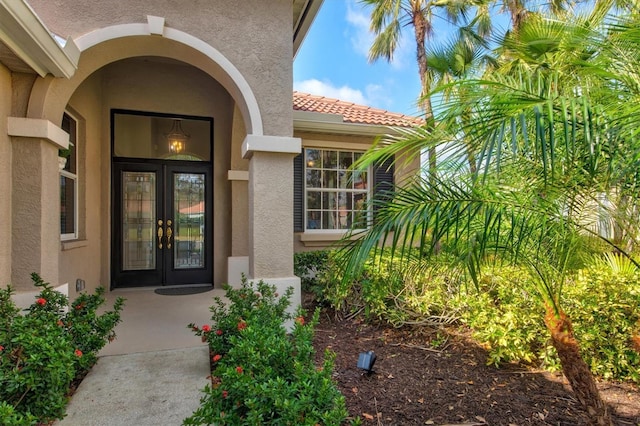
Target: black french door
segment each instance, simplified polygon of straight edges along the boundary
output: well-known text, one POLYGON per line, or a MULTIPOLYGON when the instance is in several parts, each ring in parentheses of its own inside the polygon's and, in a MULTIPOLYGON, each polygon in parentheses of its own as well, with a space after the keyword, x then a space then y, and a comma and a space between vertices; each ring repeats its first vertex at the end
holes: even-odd
POLYGON ((153 160, 142 162, 113 162, 112 243, 112 287, 152 286, 188 284, 212 284, 213 261, 212 244, 212 180, 211 165, 199 162, 167 160, 153 160))

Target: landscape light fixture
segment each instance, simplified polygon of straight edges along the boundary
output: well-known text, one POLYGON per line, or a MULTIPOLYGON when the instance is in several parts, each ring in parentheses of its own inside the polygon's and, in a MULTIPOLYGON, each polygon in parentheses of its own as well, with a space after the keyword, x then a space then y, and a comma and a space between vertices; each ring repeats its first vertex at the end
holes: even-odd
POLYGON ((169 150, 173 153, 178 154, 184 151, 186 147, 186 143, 189 139, 190 136, 184 132, 181 126, 181 120, 177 119, 174 119, 172 127, 170 131, 166 136, 169 146, 169 150))
POLYGON ((370 375, 373 371, 373 366, 376 360, 376 356, 373 351, 369 351, 365 353, 360 353, 358 358, 357 367, 364 370, 370 375))

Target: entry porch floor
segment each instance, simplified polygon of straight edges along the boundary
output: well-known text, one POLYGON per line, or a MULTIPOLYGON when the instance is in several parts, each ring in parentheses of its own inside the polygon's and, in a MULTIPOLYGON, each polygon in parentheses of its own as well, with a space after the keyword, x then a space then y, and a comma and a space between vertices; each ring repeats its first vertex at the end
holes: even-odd
POLYGON ((112 305, 116 297, 123 296, 126 300, 121 323, 116 327, 117 338, 100 352, 99 360, 77 389, 67 408, 67 417, 55 424, 60 426, 179 425, 198 408, 203 389, 209 381, 210 367, 208 349, 186 326, 192 322, 200 326, 210 322, 209 308, 213 303, 213 296, 223 296, 223 290, 217 289, 204 293, 190 295, 172 296, 158 295, 150 288, 111 291, 107 296, 107 303, 112 305))

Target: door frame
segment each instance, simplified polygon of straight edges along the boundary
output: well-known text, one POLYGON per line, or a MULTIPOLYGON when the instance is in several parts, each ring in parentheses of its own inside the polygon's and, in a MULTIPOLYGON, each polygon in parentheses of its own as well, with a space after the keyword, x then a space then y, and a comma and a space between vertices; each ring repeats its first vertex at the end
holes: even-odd
MULTIPOLYGON (((109 210, 110 226, 110 288, 130 288, 146 286, 154 286, 200 284, 213 284, 214 245, 213 212, 214 205, 213 174, 213 153, 214 149, 213 138, 213 118, 209 117, 175 114, 170 114, 120 109, 112 109, 110 113, 111 153, 110 157, 111 163, 111 206, 109 210), (172 264, 164 268, 154 275, 138 281, 122 283, 120 279, 121 275, 120 267, 122 263, 122 245, 121 224, 116 223, 122 212, 115 211, 122 205, 122 182, 120 172, 127 166, 142 171, 159 171, 163 181, 156 184, 165 192, 169 191, 168 180, 172 172, 195 173, 205 173, 205 227, 206 231, 205 246, 204 268, 195 270, 199 272, 205 271, 208 278, 206 283, 193 278, 193 273, 186 269, 179 271, 183 277, 176 282, 172 264), (163 159, 120 157, 115 157, 115 114, 127 114, 143 116, 206 121, 210 123, 209 141, 210 147, 210 158, 206 161, 173 160, 163 159), (169 268, 173 270, 169 274, 165 273, 169 268), (167 278, 175 280, 170 283, 167 278)), ((160 200, 160 194, 157 194, 156 207, 158 214, 164 209, 170 209, 169 200, 172 196, 166 196, 167 200, 160 200)), ((156 262, 169 263, 170 256, 164 254, 168 250, 163 250, 164 260, 157 253, 156 262)), ((133 280, 136 273, 131 273, 133 280)))

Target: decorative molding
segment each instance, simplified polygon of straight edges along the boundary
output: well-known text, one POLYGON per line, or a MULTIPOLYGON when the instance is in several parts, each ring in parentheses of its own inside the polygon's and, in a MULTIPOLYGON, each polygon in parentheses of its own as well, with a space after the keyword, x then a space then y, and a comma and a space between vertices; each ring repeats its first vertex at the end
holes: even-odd
POLYGON ((164 31, 165 22, 165 18, 149 15, 148 14, 147 18, 149 29, 150 34, 154 35, 158 35, 162 36, 164 31))
POLYGON ((257 100, 247 81, 237 68, 219 51, 204 41, 177 29, 164 26, 164 18, 150 16, 147 23, 133 23, 116 25, 98 29, 83 35, 75 39, 78 49, 82 52, 100 43, 120 38, 139 36, 148 36, 152 34, 158 34, 160 30, 160 20, 163 20, 162 36, 166 39, 172 40, 190 47, 210 58, 229 77, 220 80, 221 84, 231 93, 244 101, 244 104, 237 102, 245 116, 248 127, 248 134, 263 135, 262 119, 257 100))
POLYGON ((242 145, 242 152, 243 158, 250 158, 254 152, 265 152, 280 153, 299 154, 301 151, 301 138, 278 136, 253 135, 247 135, 242 145))
POLYGON ((18 117, 8 117, 8 136, 42 139, 50 142, 60 149, 66 149, 69 145, 69 134, 48 120, 18 117))
POLYGON ((228 173, 228 180, 231 181, 248 181, 249 179, 249 173, 248 171, 238 170, 229 170, 228 173))

